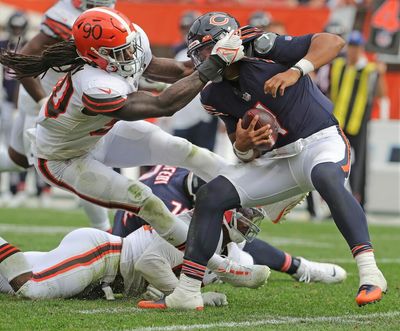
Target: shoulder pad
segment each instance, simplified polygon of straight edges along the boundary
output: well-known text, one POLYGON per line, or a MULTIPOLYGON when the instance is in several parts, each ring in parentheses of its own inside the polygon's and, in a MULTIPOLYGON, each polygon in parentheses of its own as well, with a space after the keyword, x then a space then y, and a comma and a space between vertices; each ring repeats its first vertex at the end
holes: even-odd
POLYGON ((264 33, 264 34, 257 38, 254 42, 254 51, 260 55, 264 55, 268 53, 273 47, 275 43, 275 41, 278 35, 274 33, 264 33))

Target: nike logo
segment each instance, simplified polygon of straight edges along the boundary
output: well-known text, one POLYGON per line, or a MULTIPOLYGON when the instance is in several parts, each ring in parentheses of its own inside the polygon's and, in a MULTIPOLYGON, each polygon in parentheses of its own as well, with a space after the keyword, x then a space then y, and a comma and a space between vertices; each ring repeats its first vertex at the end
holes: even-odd
POLYGON ((331 276, 334 277, 336 276, 336 270, 337 269, 333 268, 333 272, 331 276))
POLYGON ((112 94, 110 93, 112 92, 110 88, 107 89, 99 88, 98 89, 108 94, 112 94))

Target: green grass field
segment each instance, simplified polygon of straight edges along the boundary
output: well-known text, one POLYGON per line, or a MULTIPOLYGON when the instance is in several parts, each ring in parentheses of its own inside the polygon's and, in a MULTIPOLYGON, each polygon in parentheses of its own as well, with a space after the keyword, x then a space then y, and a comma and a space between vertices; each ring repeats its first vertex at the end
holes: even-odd
MULTIPOLYGON (((227 285, 214 285, 206 289, 224 292, 228 295, 229 306, 222 308, 207 308, 202 312, 160 311, 144 311, 137 309, 135 301, 124 299, 108 302, 104 300, 86 301, 70 300, 32 301, 0 295, 0 330, 173 330, 340 330, 400 330, 400 259, 399 255, 400 227, 379 226, 375 225, 370 227, 377 258, 389 284, 389 290, 380 303, 360 308, 353 302, 358 284, 357 270, 345 242, 333 224, 329 222, 318 224, 294 222, 287 222, 280 225, 264 224, 260 237, 294 255, 320 261, 336 262, 344 267, 348 273, 348 278, 344 283, 336 285, 308 284, 298 283, 286 274, 272 272, 268 284, 257 290, 231 288, 227 285)), ((23 250, 49 250, 55 247, 70 228, 89 225, 82 212, 17 209, 0 209, 0 235, 23 250)))

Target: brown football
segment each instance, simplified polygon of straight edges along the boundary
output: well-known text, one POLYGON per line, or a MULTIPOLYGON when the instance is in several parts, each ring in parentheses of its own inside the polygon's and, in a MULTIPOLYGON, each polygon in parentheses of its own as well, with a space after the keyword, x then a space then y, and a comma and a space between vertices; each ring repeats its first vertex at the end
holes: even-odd
POLYGON ((258 114, 259 118, 255 126, 255 130, 256 130, 268 124, 269 124, 273 131, 271 135, 274 142, 272 145, 261 145, 257 148, 262 151, 266 151, 271 150, 273 146, 276 142, 278 138, 279 128, 279 124, 275 117, 269 112, 265 110, 257 108, 252 108, 245 113, 242 119, 242 127, 246 130, 255 116, 258 114))

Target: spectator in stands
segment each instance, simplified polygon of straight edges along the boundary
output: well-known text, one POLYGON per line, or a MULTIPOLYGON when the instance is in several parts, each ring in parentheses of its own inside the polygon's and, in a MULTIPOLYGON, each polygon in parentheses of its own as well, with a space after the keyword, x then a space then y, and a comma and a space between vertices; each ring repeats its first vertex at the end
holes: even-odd
POLYGON ((186 37, 189 30, 191 26, 196 19, 198 17, 202 14, 197 11, 186 11, 188 12, 184 12, 180 19, 179 25, 179 29, 181 34, 181 42, 173 47, 173 51, 174 55, 176 55, 181 51, 185 49, 186 49, 186 37))

